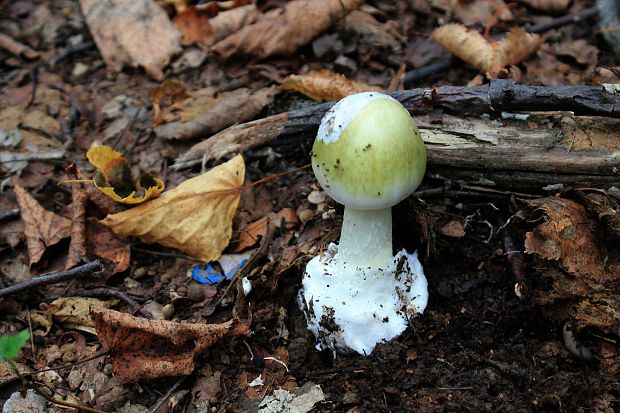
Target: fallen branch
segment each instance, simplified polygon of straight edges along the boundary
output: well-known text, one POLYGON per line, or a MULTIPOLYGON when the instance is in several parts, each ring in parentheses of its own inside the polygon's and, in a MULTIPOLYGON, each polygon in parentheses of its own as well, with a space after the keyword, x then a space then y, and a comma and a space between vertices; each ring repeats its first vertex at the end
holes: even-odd
POLYGON ((68 270, 41 276, 0 289, 0 298, 20 293, 24 291, 29 290, 47 285, 59 283, 68 280, 81 277, 87 275, 103 270, 104 267, 100 260, 96 260, 89 263, 68 270))
MULTIPOLYGON (((481 114, 499 115, 503 112, 571 112, 575 115, 594 115, 620 119, 620 95, 606 90, 604 86, 550 87, 518 85, 506 80, 497 80, 488 85, 470 88, 450 86, 407 90, 392 93, 414 116, 427 146, 429 166, 447 177, 470 180, 476 175, 499 185, 507 184, 524 188, 559 183, 567 185, 610 184, 617 181, 618 166, 614 169, 620 155, 613 150, 595 146, 584 148, 572 144, 582 129, 591 134, 601 127, 583 127, 580 120, 564 114, 530 116, 528 122, 507 119, 499 121, 479 118, 481 114), (461 116, 444 115, 440 125, 425 115, 437 110, 461 116), (529 125, 532 120, 536 121, 537 129, 529 125), (515 173, 519 173, 519 182, 515 182, 515 173)), ((196 145, 178 159, 172 169, 179 169, 265 145, 298 144, 303 141, 309 144, 316 133, 320 120, 333 103, 325 103, 233 126, 196 145)), ((606 119, 609 123, 618 122, 613 119, 606 119)))

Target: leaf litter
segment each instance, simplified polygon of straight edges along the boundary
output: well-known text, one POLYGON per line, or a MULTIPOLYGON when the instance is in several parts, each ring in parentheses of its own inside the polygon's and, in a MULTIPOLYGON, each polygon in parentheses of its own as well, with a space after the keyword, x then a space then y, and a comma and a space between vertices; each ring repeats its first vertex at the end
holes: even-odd
POLYGON ((194 358, 203 352, 219 340, 223 338, 249 334, 249 326, 245 321, 231 320, 221 324, 203 324, 199 323, 185 324, 162 320, 148 320, 110 310, 96 308, 91 310, 98 336, 106 349, 110 351, 115 374, 126 381, 130 382, 161 377, 187 375, 194 371, 194 358))
MULTIPOLYGON (((306 202, 315 184, 311 174, 297 171, 261 187, 266 196, 236 215, 232 236, 221 251, 227 258, 247 231, 248 243, 261 237, 263 225, 277 211, 294 212, 302 223, 280 227, 259 260, 248 267, 254 290, 248 297, 225 281, 192 300, 189 287, 195 284, 187 275, 194 262, 161 246, 146 250, 99 223, 99 219, 131 207, 114 202, 89 183, 56 189, 65 162, 80 160, 93 141, 102 141, 124 154, 133 177, 142 167, 157 174, 173 188, 186 180, 188 173, 167 168, 167 163, 194 143, 175 138, 201 139, 221 132, 224 140, 203 140, 203 170, 209 161, 244 151, 250 180, 306 163, 307 147, 300 139, 288 146, 271 145, 270 138, 278 134, 278 125, 256 137, 246 121, 261 122, 261 117, 311 105, 301 94, 329 101, 342 95, 338 81, 393 89, 407 79, 409 69, 447 60, 447 52, 429 38, 425 52, 411 38, 426 39, 437 25, 455 20, 488 28, 486 33, 507 33, 515 24, 531 26, 553 18, 520 5, 505 7, 495 1, 367 2, 355 13, 348 9, 318 19, 327 29, 292 32, 315 23, 304 14, 293 23, 282 19, 291 2, 261 2, 239 7, 244 1, 219 2, 159 1, 174 32, 182 32, 179 21, 188 20, 188 32, 171 37, 200 47, 185 48, 182 58, 164 52, 153 70, 145 65, 150 56, 127 57, 122 65, 147 68, 149 75, 177 83, 153 100, 153 116, 149 112, 149 91, 159 87, 138 69, 106 73, 104 51, 126 47, 102 45, 93 34, 99 51, 88 45, 88 30, 97 31, 90 15, 85 22, 77 2, 60 2, 62 10, 25 1, 4 3, 0 19, 8 34, 43 56, 32 63, 40 76, 33 82, 24 63, 9 54, 0 73, 6 100, 0 103, 0 114, 17 113, 17 123, 0 135, 3 177, 21 173, 12 179, 60 216, 76 218, 70 236, 77 247, 86 242, 86 255, 105 257, 113 262, 103 281, 182 325, 219 323, 252 308, 251 335, 218 346, 197 357, 197 376, 189 376, 165 403, 168 410, 195 407, 198 412, 215 409, 258 410, 261 400, 281 406, 318 382, 326 401, 304 406, 319 411, 438 411, 455 406, 464 411, 614 409, 619 395, 612 380, 620 374, 617 346, 617 283, 610 272, 616 271, 617 204, 603 192, 561 192, 559 204, 544 203, 553 213, 547 216, 540 205, 528 208, 534 220, 507 227, 519 249, 528 231, 545 246, 527 255, 524 276, 531 289, 519 300, 512 291, 510 269, 497 236, 488 240, 489 227, 477 219, 487 219, 492 226, 510 216, 523 202, 516 193, 509 208, 501 201, 491 201, 502 213, 489 212, 464 195, 405 201, 394 213, 395 242, 401 246, 426 251, 426 267, 434 299, 426 314, 399 341, 382 344, 370 358, 333 359, 317 352, 294 303, 298 278, 306 261, 336 239, 342 211, 328 199, 315 206, 306 202), (296 93, 280 90, 247 113, 243 100, 288 78, 313 74, 322 69, 340 80, 302 84, 296 93), (575 361, 559 338, 565 322, 575 326, 575 337, 590 348, 596 362, 575 361), (237 101, 205 122, 202 117, 218 99, 239 90, 237 101), (571 245, 559 228, 569 220, 587 243, 571 245), (567 258, 582 247, 603 261, 583 261, 585 268, 567 258), (131 101, 117 125, 110 109, 120 100, 131 101), (130 124, 130 108, 143 114, 125 133, 116 133, 130 124), (253 36, 270 48, 265 51, 248 48, 253 36), (233 45, 219 57, 211 47, 216 43, 233 45), (585 208, 585 214, 565 205, 566 197, 585 208), (282 28, 286 38, 261 38, 282 28), (169 134, 152 135, 151 128, 170 128, 169 134), (27 30, 46 20, 50 21, 40 32, 27 30), (247 150, 249 138, 264 146, 247 150), (264 25, 272 14, 280 27, 264 25), (468 208, 482 208, 472 221, 468 208), (542 229, 543 216, 556 227, 542 229), (504 376, 505 372, 519 373, 519 381, 504 376), (59 64, 40 65, 50 57, 59 64), (522 393, 518 386, 529 385, 530 392, 522 393), (556 250, 557 259, 542 258, 556 250), (180 64, 192 54, 192 64, 180 64), (81 240, 83 217, 86 240, 81 240), (35 91, 34 104, 26 107, 35 91)), ((507 59, 497 52, 499 42, 484 34, 496 63, 474 70, 531 84, 596 84, 617 81, 609 50, 590 32, 596 22, 585 21, 544 35, 544 44, 528 57, 507 59)), ((75 398, 112 411, 153 405, 172 383, 166 379, 131 385, 119 383, 110 368, 113 355, 39 376, 42 383, 69 399, 75 398)), ((24 349, 23 362, 36 368, 56 367, 94 355, 99 344, 92 336, 32 312, 30 320, 35 330, 48 332, 24 349)), ((26 311, 102 283, 88 278, 72 283, 52 286, 0 302, 0 331, 28 328, 26 311)), ((566 149, 615 151, 613 125, 595 118, 581 118, 576 126, 563 121, 566 149)), ((2 244, 1 282, 5 285, 29 278, 23 229, 10 220, 1 227, 17 232, 10 244, 2 244)), ((429 80, 408 81, 411 87, 466 83, 475 71, 459 64, 429 80)), ((540 10, 579 11, 584 4, 549 1, 533 5, 540 10)), ((131 39, 144 51, 161 48, 158 34, 131 39)), ((424 188, 446 185, 439 175, 428 175, 424 188)), ((3 210, 18 207, 9 188, 9 202, 0 201, 3 210)), ((306 2, 306 6, 331 12, 326 2, 306 2)), ((70 247, 75 262, 85 259, 83 249, 70 247)), ((123 301, 114 307, 125 312, 137 310, 123 301)), ((441 123, 441 116, 435 113, 430 122, 441 123)), ((472 83, 485 84, 480 75, 472 83)), ((166 350, 175 346, 164 339, 166 350)), ((58 255, 59 247, 46 253, 58 255)), ((144 20, 136 28, 149 26, 144 20)))

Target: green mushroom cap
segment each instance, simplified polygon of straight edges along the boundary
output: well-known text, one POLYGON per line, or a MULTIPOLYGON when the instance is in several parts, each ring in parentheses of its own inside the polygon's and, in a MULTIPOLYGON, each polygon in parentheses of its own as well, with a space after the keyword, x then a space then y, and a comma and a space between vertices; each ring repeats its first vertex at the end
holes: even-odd
POLYGON ((312 167, 319 183, 330 196, 338 202, 346 206, 358 209, 379 209, 393 206, 407 197, 418 187, 424 175, 426 166, 426 150, 417 126, 405 108, 396 100, 386 95, 375 92, 366 92, 345 97, 330 109, 322 120, 312 151, 312 167))

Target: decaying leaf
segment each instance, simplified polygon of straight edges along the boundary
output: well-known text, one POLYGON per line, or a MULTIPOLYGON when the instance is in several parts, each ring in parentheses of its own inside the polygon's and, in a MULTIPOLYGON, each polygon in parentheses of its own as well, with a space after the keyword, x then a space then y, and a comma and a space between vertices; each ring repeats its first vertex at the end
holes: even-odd
POLYGON ((450 221, 441 228, 440 231, 443 235, 453 238, 462 238, 465 234, 465 229, 463 223, 459 220, 454 219, 450 221))
POLYGON ((86 232, 87 248, 89 252, 96 256, 110 261, 115 264, 113 272, 115 273, 124 271, 129 268, 131 255, 131 249, 130 245, 122 241, 107 227, 95 220, 88 219, 86 226, 86 232))
POLYGON ((407 38, 400 33, 398 23, 393 20, 382 23, 378 21, 369 13, 359 10, 354 10, 346 16, 346 31, 358 39, 358 48, 362 49, 358 53, 366 54, 375 53, 379 50, 386 50, 393 53, 399 53, 402 49, 402 44, 407 38))
POLYGON ((538 48, 543 39, 538 35, 528 33, 519 28, 511 30, 505 39, 495 42, 488 42, 478 31, 471 30, 460 24, 448 24, 433 30, 432 38, 456 56, 473 66, 491 78, 495 78, 505 66, 519 63, 538 48))
POLYGON ((57 323, 66 328, 74 329, 90 333, 95 335, 94 325, 90 317, 90 310, 93 308, 109 308, 118 303, 119 301, 115 299, 111 300, 101 300, 96 298, 80 297, 62 297, 51 302, 47 309, 47 313, 57 323))
POLYGON ((573 201, 560 198, 545 198, 541 200, 530 201, 530 206, 542 211, 547 218, 546 222, 542 224, 533 231, 526 234, 525 245, 526 253, 535 254, 548 260, 556 260, 560 263, 561 267, 573 275, 584 279, 602 283, 610 281, 615 278, 615 274, 610 274, 605 266, 605 255, 600 249, 596 241, 598 225, 593 220, 589 218, 584 207, 573 201))
POLYGON ((545 12, 550 13, 566 12, 567 9, 570 3, 570 0, 524 0, 524 3, 532 7, 545 12))
POLYGON ((280 88, 284 90, 292 90, 303 94, 317 101, 333 101, 341 99, 346 96, 357 93, 368 91, 372 91, 383 92, 382 88, 348 80, 344 75, 332 72, 328 70, 320 70, 311 72, 301 75, 289 75, 282 83, 280 88))
POLYGON ((565 319, 567 314, 573 316, 578 328, 591 327, 597 328, 605 332, 620 332, 620 296, 616 287, 620 272, 620 258, 617 250, 603 251, 599 245, 598 238, 601 228, 583 206, 574 201, 561 198, 546 198, 528 202, 534 213, 542 212, 547 220, 525 236, 525 251, 530 254, 534 254, 544 259, 558 262, 563 271, 551 268, 543 272, 554 281, 552 290, 540 293, 537 302, 547 307, 547 313, 560 315, 556 318, 565 319))
POLYGON ((71 220, 53 213, 44 209, 25 189, 18 185, 14 185, 14 189, 20 209, 25 231, 29 255, 30 265, 38 263, 47 248, 58 243, 61 239, 71 236, 71 220))
POLYGON ((189 96, 185 87, 182 82, 172 79, 168 79, 151 91, 151 99, 153 107, 153 125, 156 126, 166 121, 165 117, 162 113, 162 110, 180 102, 188 98, 189 96))
POLYGON ((274 221, 275 226, 279 226, 281 221, 284 220, 284 225, 286 229, 291 229, 300 223, 294 210, 290 208, 285 208, 274 214, 272 213, 268 216, 263 217, 251 223, 243 230, 240 233, 237 244, 232 252, 238 252, 254 245, 260 238, 265 236, 267 232, 267 227, 270 220, 274 221))
POLYGON ((202 353, 213 344, 221 339, 249 334, 249 324, 238 320, 233 320, 220 324, 180 323, 163 320, 149 320, 106 309, 96 308, 91 311, 98 336, 106 349, 111 351, 112 364, 114 373, 128 382, 134 382, 144 379, 190 374, 194 369, 194 357, 202 353))
POLYGON ((81 8, 91 33, 106 64, 113 70, 119 70, 125 65, 136 67, 142 66, 150 76, 158 80, 163 80, 164 76, 162 70, 173 55, 181 51, 180 43, 181 35, 168 18, 164 10, 155 2, 151 0, 80 0, 81 8))
POLYGON ((90 148, 86 155, 91 164, 97 168, 93 178, 95 186, 104 194, 116 201, 128 205, 141 203, 158 196, 164 190, 165 184, 158 178, 153 178, 146 174, 141 176, 137 183, 134 182, 129 166, 128 160, 122 156, 122 154, 105 145, 97 145, 90 148))
POLYGON ((165 124, 160 124, 154 128, 155 135, 167 139, 190 139, 198 137, 206 137, 236 123, 245 122, 254 118, 262 111, 264 107, 271 103, 277 91, 274 86, 253 91, 246 88, 242 88, 228 92, 217 93, 214 88, 207 88, 189 92, 189 97, 163 108, 157 117, 157 121, 165 124))
POLYGON ((167 247, 175 248, 191 256, 206 262, 210 262, 217 259, 228 244, 232 233, 232 219, 239 203, 240 195, 238 189, 243 183, 245 168, 242 156, 236 157, 202 175, 189 179, 151 202, 140 205, 132 209, 108 216, 101 222, 110 228, 117 234, 123 236, 135 236, 147 243, 158 243, 167 247))
POLYGON ((183 11, 177 14, 174 19, 175 24, 183 36, 182 44, 187 45, 194 43, 206 48, 236 32, 246 25, 253 23, 259 15, 256 5, 253 3, 248 5, 242 6, 218 13, 215 17, 210 17, 208 13, 200 10, 196 6, 187 8, 183 11))
POLYGON ((495 18, 502 21, 510 21, 514 18, 512 13, 503 1, 499 0, 487 0, 459 1, 453 1, 454 5, 452 9, 454 17, 467 26, 471 26, 477 24, 485 24, 496 16, 495 18))
POLYGON ((293 53, 300 47, 308 43, 315 37, 333 25, 351 11, 359 7, 364 2, 360 0, 294 0, 287 3, 280 9, 275 9, 259 16, 255 23, 244 27, 240 30, 214 45, 212 49, 217 53, 225 58, 237 54, 254 56, 261 59, 274 55, 288 55, 293 53))

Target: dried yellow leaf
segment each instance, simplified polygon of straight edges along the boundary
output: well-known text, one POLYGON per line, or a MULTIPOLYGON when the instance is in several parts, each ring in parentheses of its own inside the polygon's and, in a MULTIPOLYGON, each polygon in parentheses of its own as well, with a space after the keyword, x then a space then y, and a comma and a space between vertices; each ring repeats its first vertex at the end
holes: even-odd
POLYGON ((158 178, 154 178, 144 174, 138 181, 137 185, 134 183, 129 166, 128 160, 120 153, 105 145, 97 145, 90 148, 86 155, 90 163, 98 169, 93 178, 94 185, 103 193, 110 198, 117 202, 129 205, 138 204, 159 196, 163 191, 166 185, 158 178), (139 194, 136 189, 140 190, 139 194))
POLYGON ((242 156, 237 156, 226 163, 218 166, 204 174, 190 179, 152 201, 129 210, 109 215, 101 222, 110 228, 118 235, 139 237, 144 243, 157 243, 167 247, 174 248, 205 262, 213 261, 220 257, 223 250, 229 243, 232 232, 232 220, 240 199, 239 189, 243 183, 245 168, 242 156))
POLYGON ((375 91, 380 92, 384 91, 382 88, 348 80, 344 75, 325 70, 320 70, 311 72, 301 75, 290 75, 284 79, 280 87, 281 89, 295 91, 303 94, 317 101, 335 101, 352 94, 369 91, 375 91))

